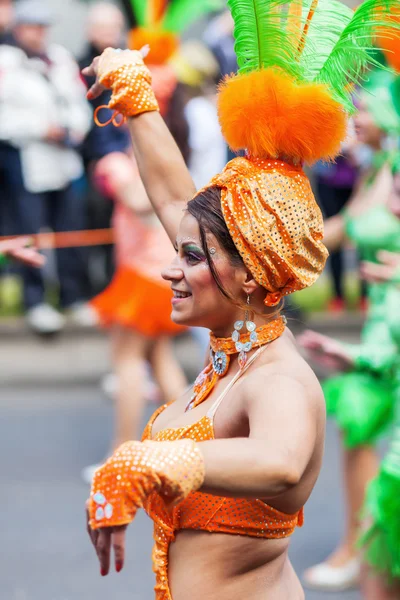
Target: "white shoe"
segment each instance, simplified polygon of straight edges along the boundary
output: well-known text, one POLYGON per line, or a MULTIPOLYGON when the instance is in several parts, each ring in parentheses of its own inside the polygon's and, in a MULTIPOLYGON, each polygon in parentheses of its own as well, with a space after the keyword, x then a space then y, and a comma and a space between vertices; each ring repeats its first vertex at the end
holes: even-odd
MULTIPOLYGON (((113 373, 108 373, 101 379, 100 386, 102 391, 109 400, 115 400, 116 397, 119 391, 118 377, 113 373)), ((152 404, 162 404, 162 395, 159 387, 151 377, 150 373, 147 373, 144 392, 147 401, 152 404)))
POLYGON ((323 591, 346 591, 358 587, 360 580, 361 562, 359 558, 353 558, 341 567, 334 567, 326 563, 321 563, 307 570, 303 576, 303 583, 306 588, 323 591))
POLYGON ((26 318, 29 325, 35 332, 42 334, 47 334, 56 333, 62 330, 65 324, 65 318, 51 306, 45 303, 42 303, 30 309, 26 313, 26 318))
POLYGON ((87 484, 91 485, 93 480, 94 475, 97 469, 101 467, 104 463, 100 463, 96 464, 90 465, 82 469, 81 474, 83 481, 87 484))
POLYGON ((119 389, 117 376, 113 373, 108 373, 102 377, 100 384, 101 389, 105 396, 110 400, 114 400, 116 397, 119 389))
POLYGON ((96 312, 88 303, 79 302, 70 306, 67 311, 67 315, 70 322, 76 325, 83 327, 94 327, 99 323, 98 317, 96 312))

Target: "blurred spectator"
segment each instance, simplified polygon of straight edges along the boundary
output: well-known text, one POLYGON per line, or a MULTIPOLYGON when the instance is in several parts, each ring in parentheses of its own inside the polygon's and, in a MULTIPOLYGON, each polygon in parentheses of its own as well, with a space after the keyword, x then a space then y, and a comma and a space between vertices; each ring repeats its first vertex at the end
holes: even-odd
MULTIPOLYGON (((88 227, 93 229, 110 227, 113 206, 109 199, 104 196, 92 182, 92 174, 99 159, 113 152, 126 152, 130 145, 130 137, 126 127, 115 127, 111 124, 102 128, 98 127, 93 123, 89 133, 85 140, 82 151, 89 184, 88 209, 88 227)), ((79 61, 81 69, 91 64, 94 58, 102 53, 106 47, 125 47, 124 32, 124 18, 122 13, 115 5, 105 2, 99 2, 90 7, 87 23, 87 33, 88 45, 79 61)), ((110 282, 113 271, 113 251, 111 246, 93 247, 90 252, 90 270, 93 292, 97 292, 110 282)), ((100 97, 90 102, 94 110, 99 106, 108 103, 111 93, 107 91, 100 97)), ((108 121, 113 112, 107 109, 103 109, 98 117, 103 121, 108 121)), ((86 84, 89 88, 94 82, 91 77, 85 77, 86 84)))
POLYGON ((207 184, 213 176, 222 170, 227 161, 227 149, 222 135, 217 113, 216 98, 216 85, 219 74, 219 66, 212 53, 201 42, 192 40, 184 43, 171 62, 179 81, 184 85, 185 97, 185 115, 189 128, 189 141, 190 153, 188 163, 189 169, 198 190, 207 184))
MULTIPOLYGON (((13 9, 12 0, 0 0, 0 45, 13 43, 12 42, 11 26, 13 17, 13 9)), ((0 164, 0 235, 6 234, 6 213, 5 211, 6 199, 5 195, 6 191, 6 187, 3 174, 3 170, 0 164)), ((1 155, 1 140, 0 142, 0 157, 1 155)), ((0 268, 2 272, 2 266, 0 262, 0 268)))
POLYGON ((234 48, 233 28, 234 24, 230 11, 228 10, 217 17, 213 19, 206 29, 203 36, 204 41, 213 52, 219 64, 221 77, 233 73, 237 72, 237 60, 234 48))
MULTIPOLYGON (((334 163, 318 163, 314 169, 319 203, 325 218, 329 218, 335 216, 343 210, 352 195, 354 186, 357 178, 358 170, 344 153, 338 157, 334 163)), ((343 285, 344 268, 343 267, 343 252, 341 248, 330 253, 329 267, 333 282, 334 292, 334 296, 329 305, 329 309, 335 312, 339 312, 345 309, 345 303, 343 285)))
POLYGON ((13 11, 12 0, 0 0, 0 44, 10 43, 12 39, 11 30, 10 32, 12 21, 13 15, 13 11))
MULTIPOLYGON (((84 189, 80 181, 83 174, 82 160, 77 150, 90 127, 91 113, 76 63, 64 47, 48 43, 47 36, 52 17, 46 6, 37 0, 21 0, 15 6, 15 18, 10 43, 0 46, 0 71, 1 75, 0 98, 0 162, 6 196, 7 234, 35 233, 48 226, 55 231, 79 230, 84 227, 85 206, 84 189)), ((70 309, 71 316, 80 322, 87 317, 82 301, 85 270, 82 252, 74 247, 55 251, 60 291, 60 307, 70 309)), ((61 329, 65 318, 45 302, 45 288, 42 272, 25 266, 22 271, 24 290, 24 299, 28 322, 34 330, 43 333, 55 332, 61 329)))
MULTIPOLYGON (((237 58, 234 49, 234 39, 233 34, 234 22, 230 11, 226 10, 220 15, 214 18, 205 30, 203 37, 204 41, 213 53, 218 62, 220 71, 219 75, 219 79, 236 72, 238 67, 237 62, 237 58)), ((227 148, 227 157, 229 161, 237 155, 227 148)))

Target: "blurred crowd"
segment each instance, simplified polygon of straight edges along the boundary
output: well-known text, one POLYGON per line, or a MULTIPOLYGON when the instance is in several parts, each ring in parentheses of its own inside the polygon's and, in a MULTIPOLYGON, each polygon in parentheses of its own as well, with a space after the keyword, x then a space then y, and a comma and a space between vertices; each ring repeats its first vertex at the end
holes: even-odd
MULTIPOLYGON (((99 127, 94 124, 93 113, 98 106, 108 104, 107 94, 89 103, 85 93, 92 82, 79 72, 107 47, 126 47, 128 26, 124 13, 116 5, 105 2, 92 2, 88 12, 86 26, 87 44, 82 56, 76 58, 65 48, 48 40, 55 17, 47 3, 36 0, 0 0, 0 235, 32 234, 47 230, 58 232, 109 228, 114 207, 109 194, 96 169, 98 162, 106 156, 116 153, 130 154, 130 140, 126 128, 113 126, 99 127)), ((197 186, 202 186, 223 167, 228 157, 227 150, 219 130, 215 101, 216 84, 222 75, 236 69, 231 20, 224 15, 212 20, 202 40, 186 42, 172 63, 179 82, 177 100, 189 130, 186 158, 197 186)), ((3 272, 15 272, 21 277, 24 309, 28 323, 36 332, 49 333, 62 330, 67 318, 81 325, 94 325, 95 315, 85 302, 108 284, 114 272, 114 253, 111 245, 104 246, 56 248, 51 252, 45 269, 38 270, 28 266, 3 268, 3 272)), ((112 115, 106 108, 98 114, 103 123, 112 115)))
MULTIPOLYGON (((111 228, 114 206, 97 165, 105 156, 130 152, 130 139, 125 127, 94 125, 93 112, 108 101, 107 94, 89 103, 85 93, 92 82, 81 75, 81 70, 107 47, 127 47, 129 24, 122 6, 105 2, 92 2, 87 13, 86 32, 86 47, 81 56, 75 57, 63 46, 49 42, 49 31, 56 19, 48 4, 40 0, 0 0, 0 235, 30 234, 48 230, 56 232, 111 228)), ((204 185, 232 156, 221 137, 216 110, 216 85, 222 76, 236 71, 232 21, 229 11, 207 17, 205 28, 196 40, 184 42, 171 63, 179 82, 175 110, 179 107, 188 127, 186 158, 197 187, 204 185)), ((93 325, 97 318, 86 302, 109 283, 115 270, 114 251, 111 245, 104 246, 55 248, 43 270, 13 266, 3 267, 3 273, 18 273, 22 283, 24 309, 28 323, 35 331, 45 333, 62 330, 67 318, 81 325, 93 325)), ((334 164, 317 164, 313 171, 315 187, 324 216, 328 219, 341 213, 352 195, 361 173, 370 166, 374 151, 351 135, 351 140, 334 164)), ((332 251, 328 268, 331 281, 331 298, 328 309, 339 313, 347 308, 344 282, 345 264, 343 248, 340 244, 332 251)), ((367 303, 362 284, 358 308, 365 310, 367 303)), ((107 122, 112 113, 105 107, 99 114, 100 121, 107 122)))

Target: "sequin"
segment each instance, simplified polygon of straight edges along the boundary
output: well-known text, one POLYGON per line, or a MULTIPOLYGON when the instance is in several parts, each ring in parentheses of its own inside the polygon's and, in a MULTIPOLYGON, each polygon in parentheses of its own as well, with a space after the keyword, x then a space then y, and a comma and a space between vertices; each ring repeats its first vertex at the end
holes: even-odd
POLYGON ((94 502, 99 505, 103 505, 106 503, 106 499, 103 494, 99 493, 96 493, 93 497, 94 502))
POLYGON ((323 242, 323 222, 322 215, 313 195, 310 183, 302 168, 279 160, 238 157, 229 162, 223 171, 212 179, 207 187, 215 186, 221 189, 221 202, 224 218, 231 236, 246 266, 260 285, 268 291, 265 302, 269 306, 278 304, 282 297, 313 284, 323 270, 328 254, 323 242))
POLYGON ((104 510, 102 507, 98 507, 96 510, 95 515, 95 519, 96 521, 100 521, 104 519, 104 510))
POLYGON ((140 52, 130 51, 117 52, 112 49, 107 49, 101 56, 98 68, 98 77, 101 84, 106 87, 112 89, 112 95, 108 105, 109 108, 114 110, 125 117, 132 117, 145 112, 159 111, 159 107, 155 95, 151 86, 151 73, 144 63, 140 52))
POLYGON ((161 444, 149 441, 143 443, 135 441, 128 442, 119 447, 103 466, 95 471, 89 503, 90 525, 94 530, 100 527, 122 525, 130 523, 148 495, 157 490, 166 503, 180 502, 192 491, 200 488, 204 479, 204 467, 202 455, 196 444, 191 440, 180 440, 174 443, 161 444), (104 508, 96 503, 96 498, 108 502, 104 508))

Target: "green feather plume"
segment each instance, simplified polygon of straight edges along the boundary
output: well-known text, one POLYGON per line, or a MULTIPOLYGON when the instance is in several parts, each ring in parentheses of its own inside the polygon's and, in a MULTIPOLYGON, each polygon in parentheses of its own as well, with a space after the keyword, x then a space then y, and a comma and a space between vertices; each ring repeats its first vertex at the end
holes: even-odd
POLYGON ((144 0, 130 0, 131 7, 136 20, 137 24, 142 27, 148 25, 147 20, 147 9, 148 3, 144 0))
POLYGON ((148 16, 148 7, 150 0, 129 0, 134 15, 138 25, 143 27, 158 26, 161 30, 179 34, 183 31, 196 20, 206 14, 220 10, 225 6, 224 0, 169 0, 167 3, 164 16, 159 23, 150 23, 148 16))
POLYGON ((224 0, 170 0, 164 17, 161 26, 164 30, 179 34, 199 18, 211 12, 217 11, 223 8, 225 4, 224 0))
MULTIPOLYGON (((234 31, 235 43, 235 51, 237 56, 240 73, 271 67, 279 67, 296 79, 301 78, 301 71, 297 56, 297 50, 293 35, 285 28, 285 23, 288 19, 287 12, 288 0, 227 0, 235 23, 234 31)), ((298 4, 300 0, 295 0, 298 4)))
POLYGON ((324 83, 330 88, 333 97, 351 113, 354 109, 351 98, 352 86, 359 82, 368 66, 381 66, 371 52, 375 35, 379 27, 391 27, 400 29, 400 24, 388 20, 389 11, 398 6, 400 0, 364 0, 363 4, 354 12, 338 0, 291 0, 227 0, 234 20, 235 51, 237 55, 240 73, 271 67, 280 69, 299 82, 304 81, 324 83), (296 16, 296 4, 299 12, 296 16))
MULTIPOLYGON (((347 6, 336 0, 319 0, 312 17, 308 22, 308 30, 303 49, 300 58, 301 65, 304 79, 311 81, 315 80, 332 52, 343 31, 353 17, 353 11, 347 6)), ((302 23, 302 27, 305 27, 312 4, 312 0, 303 0, 302 23)))
MULTIPOLYGON (((363 73, 368 66, 380 66, 371 53, 376 32, 379 27, 387 27, 389 23, 384 14, 378 18, 378 11, 384 9, 389 12, 391 8, 398 7, 398 0, 365 0, 354 13, 352 18, 342 32, 331 52, 320 71, 315 80, 327 84, 331 89, 337 99, 344 104, 347 109, 351 111, 353 107, 350 97, 348 84, 357 84, 362 77, 363 73)), ((394 28, 400 26, 392 21, 390 25, 394 28)), ((338 3, 332 1, 332 5, 338 3)))
POLYGON ((380 473, 370 485, 367 495, 365 511, 373 519, 373 523, 360 539, 359 545, 363 548, 366 561, 390 580, 393 578, 400 579, 400 449, 400 425, 399 420, 396 425, 393 438, 388 452, 382 462, 380 473))

